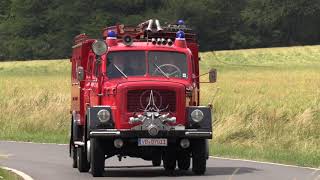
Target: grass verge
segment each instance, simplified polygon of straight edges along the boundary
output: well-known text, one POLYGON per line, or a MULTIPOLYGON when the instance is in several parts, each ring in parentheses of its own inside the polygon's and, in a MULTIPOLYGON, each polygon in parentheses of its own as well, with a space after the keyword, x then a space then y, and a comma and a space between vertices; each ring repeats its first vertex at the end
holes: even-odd
POLYGON ((236 158, 252 160, 272 162, 276 163, 296 165, 298 166, 311 167, 319 168, 320 160, 320 154, 317 152, 313 152, 307 153, 299 151, 295 151, 281 148, 273 147, 269 147, 259 148, 252 146, 247 146, 240 144, 225 144, 211 143, 210 154, 214 156, 232 158, 236 158))
POLYGON ((5 180, 22 180, 22 178, 14 173, 11 172, 3 169, 1 167, 0 170, 0 179, 5 180))

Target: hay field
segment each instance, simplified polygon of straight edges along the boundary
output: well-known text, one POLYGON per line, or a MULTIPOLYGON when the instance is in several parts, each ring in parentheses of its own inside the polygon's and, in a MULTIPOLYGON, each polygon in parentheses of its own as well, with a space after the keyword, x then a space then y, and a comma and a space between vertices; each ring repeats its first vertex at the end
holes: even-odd
MULTIPOLYGON (((302 47, 259 49, 209 52, 201 54, 201 69, 204 74, 211 66, 218 70, 218 82, 214 84, 201 84, 201 98, 203 106, 208 103, 215 92, 219 89, 213 101, 214 109, 214 138, 211 142, 211 154, 216 155, 264 160, 317 167, 320 165, 320 46, 306 46, 302 47)), ((53 60, 49 61, 0 62, 0 139, 45 142, 53 142, 66 143, 68 139, 69 128, 70 74, 69 60, 53 60)), ((205 81, 206 77, 201 78, 205 81)))

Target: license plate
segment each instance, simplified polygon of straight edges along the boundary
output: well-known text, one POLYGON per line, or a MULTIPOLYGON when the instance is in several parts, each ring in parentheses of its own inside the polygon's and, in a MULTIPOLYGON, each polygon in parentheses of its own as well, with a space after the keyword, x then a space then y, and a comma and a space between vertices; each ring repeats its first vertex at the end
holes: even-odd
POLYGON ((161 138, 153 139, 155 138, 139 138, 138 141, 138 146, 167 146, 167 139, 161 138))

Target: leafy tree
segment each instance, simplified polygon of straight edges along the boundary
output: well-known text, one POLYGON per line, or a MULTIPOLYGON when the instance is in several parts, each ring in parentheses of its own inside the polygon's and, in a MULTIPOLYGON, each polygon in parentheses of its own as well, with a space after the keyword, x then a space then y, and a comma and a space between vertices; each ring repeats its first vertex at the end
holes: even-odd
POLYGON ((102 0, 81 0, 73 1, 57 0, 53 1, 47 0, 0 0, 0 60, 21 59, 42 59, 65 58, 70 56, 74 36, 80 33, 85 33, 94 38, 101 38, 102 28, 119 23, 134 25, 152 18, 161 20, 161 25, 176 23, 177 19, 182 19, 198 33, 201 50, 249 48, 254 47, 282 46, 319 43, 320 35, 320 0, 314 0, 204 0, 200 1, 184 0, 102 0))

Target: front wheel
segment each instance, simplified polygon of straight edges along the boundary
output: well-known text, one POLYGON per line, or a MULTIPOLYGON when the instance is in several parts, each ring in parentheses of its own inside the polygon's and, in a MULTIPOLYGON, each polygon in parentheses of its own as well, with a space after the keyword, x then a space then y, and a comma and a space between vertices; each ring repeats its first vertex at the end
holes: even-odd
POLYGON ((152 160, 152 165, 155 167, 157 167, 161 165, 161 155, 157 156, 155 156, 152 160))
POLYGON ((77 154, 76 152, 77 158, 77 167, 80 173, 81 172, 88 172, 90 168, 90 165, 87 159, 87 154, 84 147, 79 147, 75 148, 77 149, 77 154))
POLYGON ((157 167, 161 165, 162 158, 161 153, 162 153, 161 150, 157 149, 153 149, 152 152, 152 165, 155 167, 157 167))
POLYGON ((194 140, 192 143, 192 170, 195 174, 199 175, 203 175, 205 173, 206 169, 207 152, 206 151, 206 141, 205 139, 201 139, 199 140, 194 140))
POLYGON ((190 166, 190 158, 191 160, 190 153, 187 151, 182 151, 180 152, 179 152, 177 156, 178 168, 181 170, 188 170, 190 166))
POLYGON ((164 152, 163 157, 163 165, 166 171, 174 171, 176 167, 176 153, 174 149, 175 148, 170 147, 164 152))
POLYGON ((90 159, 91 165, 91 172, 93 177, 102 177, 104 172, 105 154, 104 156, 103 150, 101 146, 101 142, 96 138, 92 138, 90 141, 90 151, 91 155, 90 159))

